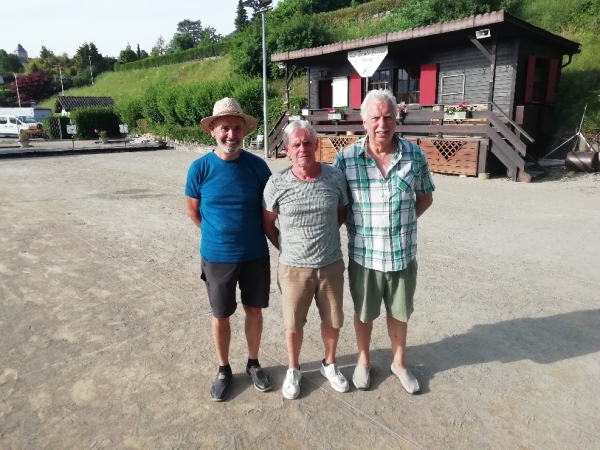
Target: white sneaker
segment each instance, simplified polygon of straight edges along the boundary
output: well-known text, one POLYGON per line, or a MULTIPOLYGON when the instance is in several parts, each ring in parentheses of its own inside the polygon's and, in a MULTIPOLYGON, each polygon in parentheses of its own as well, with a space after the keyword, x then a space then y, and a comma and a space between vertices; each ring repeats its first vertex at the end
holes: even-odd
POLYGON ((295 399, 299 396, 300 390, 300 385, 302 374, 300 370, 292 368, 287 370, 286 377, 282 387, 283 396, 287 399, 291 400, 295 399))
POLYGON ((320 372, 324 377, 328 379, 330 383, 334 390, 338 392, 348 392, 349 388, 349 384, 345 377, 339 370, 335 363, 325 366, 324 362, 322 362, 320 372))

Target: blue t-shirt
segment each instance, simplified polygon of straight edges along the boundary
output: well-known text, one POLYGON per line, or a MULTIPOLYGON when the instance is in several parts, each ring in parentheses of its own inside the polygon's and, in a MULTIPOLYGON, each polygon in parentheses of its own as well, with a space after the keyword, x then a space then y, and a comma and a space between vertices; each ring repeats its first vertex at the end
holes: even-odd
POLYGON ((216 263, 240 263, 263 257, 268 255, 268 248, 262 225, 262 194, 271 172, 264 160, 243 150, 237 160, 225 161, 212 152, 193 162, 189 168, 185 190, 185 195, 200 200, 201 236, 200 254, 206 261, 216 263))

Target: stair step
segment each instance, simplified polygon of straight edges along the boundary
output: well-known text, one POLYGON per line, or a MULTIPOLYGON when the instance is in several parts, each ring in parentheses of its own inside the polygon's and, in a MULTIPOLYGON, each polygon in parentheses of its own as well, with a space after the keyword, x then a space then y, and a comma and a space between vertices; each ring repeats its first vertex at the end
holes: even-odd
POLYGON ((546 174, 545 173, 545 171, 539 170, 526 170, 526 174, 527 172, 530 176, 535 177, 546 174))

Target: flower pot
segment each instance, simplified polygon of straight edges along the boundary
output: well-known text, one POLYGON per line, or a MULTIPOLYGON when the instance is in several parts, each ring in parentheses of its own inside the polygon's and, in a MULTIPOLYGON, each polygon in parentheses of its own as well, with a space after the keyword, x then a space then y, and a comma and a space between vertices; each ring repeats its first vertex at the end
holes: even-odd
POLYGON ((452 113, 444 112, 444 120, 454 120, 454 113, 452 113))
POLYGON ((18 141, 21 148, 25 148, 29 147, 29 141, 27 140, 20 140, 18 141))
POLYGON ((302 120, 305 118, 301 115, 291 115, 288 117, 288 121, 293 121, 302 120))
POLYGON ((106 137, 100 137, 100 140, 102 144, 107 144, 108 142, 108 138, 106 137))
POLYGON ((463 120, 469 118, 470 114, 470 112, 468 111, 458 111, 454 113, 454 119, 457 120, 463 120))
POLYGON ((345 116, 344 114, 338 113, 329 113, 328 116, 328 120, 344 120, 345 116))
POLYGON ((406 116, 406 114, 405 113, 401 113, 399 112, 396 117, 397 120, 404 120, 406 116))

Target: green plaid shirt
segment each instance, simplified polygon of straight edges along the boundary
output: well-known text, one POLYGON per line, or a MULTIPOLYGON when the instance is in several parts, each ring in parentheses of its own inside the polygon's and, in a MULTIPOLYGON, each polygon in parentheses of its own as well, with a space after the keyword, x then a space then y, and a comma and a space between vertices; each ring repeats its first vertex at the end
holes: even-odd
POLYGON ((403 270, 416 257, 417 243, 416 193, 423 194, 432 193, 435 188, 424 152, 419 146, 402 138, 396 138, 397 148, 391 159, 389 169, 385 177, 380 172, 374 160, 367 152, 366 144, 368 136, 341 150, 332 163, 346 175, 350 199, 347 222, 347 227, 349 242, 349 257, 364 267, 384 272, 403 270))

